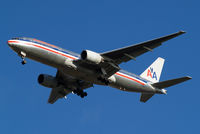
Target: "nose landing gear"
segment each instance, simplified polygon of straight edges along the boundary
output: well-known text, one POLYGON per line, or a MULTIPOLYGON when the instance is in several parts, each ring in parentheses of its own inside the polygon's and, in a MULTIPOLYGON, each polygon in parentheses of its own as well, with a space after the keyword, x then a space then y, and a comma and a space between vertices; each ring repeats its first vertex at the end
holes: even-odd
POLYGON ((22 59, 22 63, 21 61, 22 65, 24 65, 28 62, 24 59, 22 59))
POLYGON ((21 51, 19 55, 22 59, 22 60, 21 64, 24 65, 28 62, 25 60, 26 54, 25 52, 21 51))

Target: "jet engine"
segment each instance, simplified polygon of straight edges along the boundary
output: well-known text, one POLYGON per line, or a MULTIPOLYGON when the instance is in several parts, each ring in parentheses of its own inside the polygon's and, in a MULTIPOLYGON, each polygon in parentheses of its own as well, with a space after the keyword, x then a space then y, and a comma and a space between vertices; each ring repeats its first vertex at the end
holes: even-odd
POLYGON ((53 88, 57 87, 58 83, 57 79, 55 77, 45 74, 40 74, 38 77, 38 83, 44 86, 49 88, 53 88))
POLYGON ((98 64, 102 62, 103 62, 104 59, 103 58, 100 54, 89 50, 83 50, 81 54, 81 58, 84 60, 86 60, 92 63, 98 64))

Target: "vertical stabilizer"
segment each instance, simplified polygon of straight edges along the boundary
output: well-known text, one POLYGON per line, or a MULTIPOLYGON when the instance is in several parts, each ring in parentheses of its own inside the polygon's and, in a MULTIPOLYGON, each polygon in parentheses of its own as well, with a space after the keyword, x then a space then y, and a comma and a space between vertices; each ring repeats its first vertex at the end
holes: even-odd
POLYGON ((159 57, 144 71, 140 76, 141 76, 141 77, 146 79, 154 83, 159 82, 159 81, 161 74, 164 63, 165 60, 163 58, 159 57))

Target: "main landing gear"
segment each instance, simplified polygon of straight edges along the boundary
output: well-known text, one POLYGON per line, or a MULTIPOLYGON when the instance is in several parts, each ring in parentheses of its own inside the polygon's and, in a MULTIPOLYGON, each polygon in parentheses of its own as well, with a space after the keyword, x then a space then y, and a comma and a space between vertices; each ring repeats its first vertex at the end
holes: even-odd
POLYGON ((106 85, 109 85, 110 82, 109 81, 107 77, 106 78, 107 74, 104 68, 101 68, 99 71, 101 75, 97 78, 97 79, 106 85))
POLYGON ((85 98, 83 97, 87 96, 87 92, 84 92, 84 91, 80 89, 73 90, 73 93, 76 94, 82 98, 85 98))
POLYGON ((103 77, 98 77, 97 79, 102 82, 106 85, 110 85, 108 84, 110 83, 108 79, 103 77))

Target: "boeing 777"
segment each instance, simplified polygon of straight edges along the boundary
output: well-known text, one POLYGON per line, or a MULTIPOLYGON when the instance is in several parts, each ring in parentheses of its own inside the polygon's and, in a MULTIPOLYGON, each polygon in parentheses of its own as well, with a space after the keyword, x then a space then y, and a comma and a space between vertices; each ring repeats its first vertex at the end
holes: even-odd
POLYGON ((126 62, 133 59, 134 60, 139 56, 147 52, 151 51, 155 48, 159 46, 164 42, 180 35, 186 32, 180 31, 179 32, 172 34, 159 38, 122 48, 116 49, 111 51, 100 53, 95 52, 88 50, 83 50, 80 55, 75 53, 45 42, 32 38, 21 37, 15 38, 8 40, 8 44, 10 48, 16 52, 22 59, 22 65, 26 64, 25 58, 29 58, 47 65, 57 68, 57 72, 56 76, 52 76, 47 74, 39 74, 38 79, 39 84, 52 89, 49 97, 48 102, 52 104, 60 98, 64 98, 70 93, 75 94, 83 98, 88 94, 83 90, 91 87, 95 84, 114 87, 123 91, 133 92, 137 92, 141 93, 140 101, 145 102, 150 99, 153 95, 158 94, 167 94, 167 90, 163 89, 191 79, 191 77, 187 76, 175 79, 159 82, 163 66, 165 59, 158 57, 140 76, 133 74, 121 69, 119 65, 123 62, 126 62))

